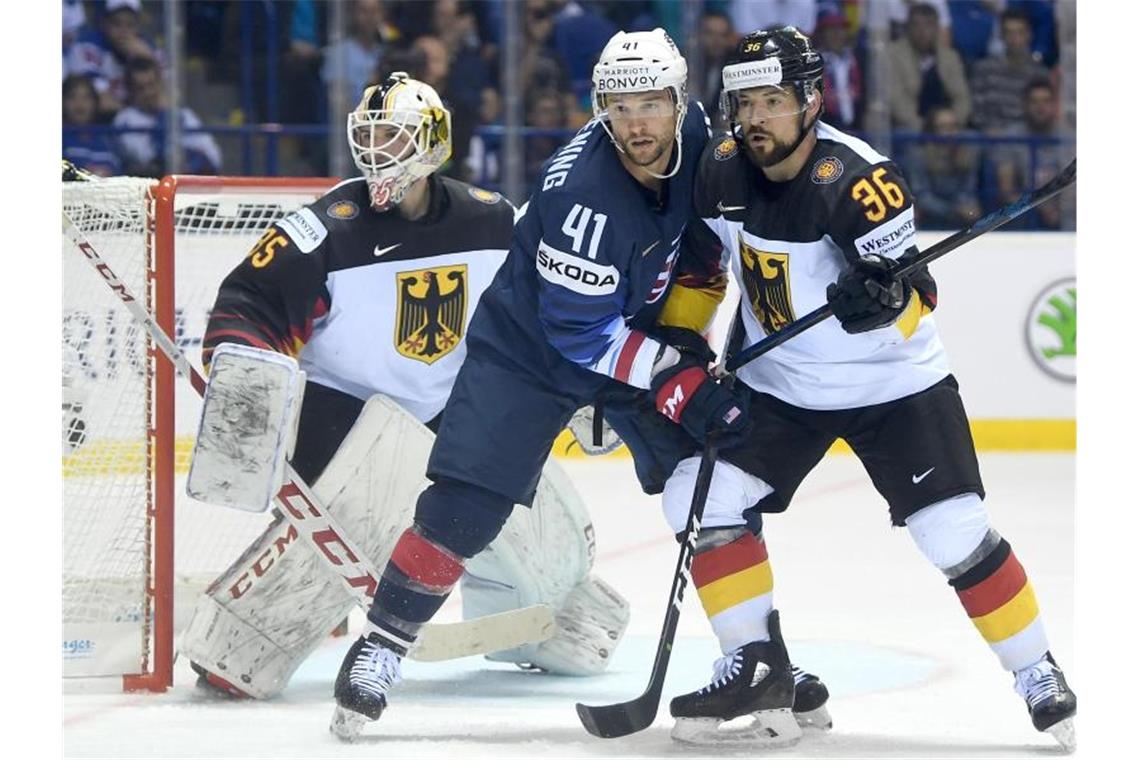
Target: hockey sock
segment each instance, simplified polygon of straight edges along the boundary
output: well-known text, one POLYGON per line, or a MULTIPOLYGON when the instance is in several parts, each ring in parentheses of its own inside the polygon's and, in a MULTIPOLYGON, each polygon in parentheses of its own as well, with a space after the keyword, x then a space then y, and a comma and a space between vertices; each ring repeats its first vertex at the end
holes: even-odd
POLYGON ((773 606, 773 578, 763 538, 741 527, 702 530, 698 539, 691 570, 694 585, 724 654, 729 654, 750 641, 769 641, 767 618, 773 606))
POLYGON ((945 570, 951 584, 974 625, 1007 670, 1015 671, 1039 661, 1049 649, 1035 594, 1023 568, 1007 542, 991 529, 978 552, 960 564, 945 570))
POLYGON ((367 617, 370 624, 366 633, 375 632, 387 639, 403 654, 415 641, 421 626, 432 618, 446 599, 463 572, 464 559, 423 535, 414 524, 401 535, 384 570, 367 617))
POLYGON ((1008 543, 990 525, 982 501, 976 494, 968 493, 945 500, 918 511, 906 520, 907 528, 924 555, 945 574, 972 622, 1007 670, 1015 671, 1037 662, 1049 649, 1034 592, 1024 570, 1008 543))

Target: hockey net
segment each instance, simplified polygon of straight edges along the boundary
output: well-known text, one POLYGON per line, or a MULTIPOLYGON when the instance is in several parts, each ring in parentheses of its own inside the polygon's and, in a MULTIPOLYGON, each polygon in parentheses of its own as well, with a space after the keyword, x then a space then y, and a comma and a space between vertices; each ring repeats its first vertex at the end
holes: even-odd
MULTIPOLYGON (((268 517, 202 504, 185 496, 185 478, 201 401, 187 382, 180 380, 108 286, 64 236, 64 291, 62 325, 63 376, 62 435, 64 498, 63 656, 65 677, 122 676, 124 689, 164 690, 172 683, 175 636, 188 619, 195 598, 263 529, 268 517)), ((168 177, 161 180, 122 178, 63 184, 64 209, 108 265, 198 367, 203 333, 219 284, 275 220, 324 193, 336 182, 331 179, 168 177)))

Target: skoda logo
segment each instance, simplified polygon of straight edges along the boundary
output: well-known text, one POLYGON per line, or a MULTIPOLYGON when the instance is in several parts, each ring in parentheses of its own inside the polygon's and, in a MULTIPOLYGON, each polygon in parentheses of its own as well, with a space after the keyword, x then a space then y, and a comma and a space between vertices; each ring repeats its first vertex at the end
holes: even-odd
POLYGON ((1066 382, 1076 382, 1077 330, 1077 291, 1075 278, 1067 278, 1051 284, 1042 290, 1035 299, 1027 316, 1025 331, 1028 348, 1035 363, 1049 375, 1066 382))

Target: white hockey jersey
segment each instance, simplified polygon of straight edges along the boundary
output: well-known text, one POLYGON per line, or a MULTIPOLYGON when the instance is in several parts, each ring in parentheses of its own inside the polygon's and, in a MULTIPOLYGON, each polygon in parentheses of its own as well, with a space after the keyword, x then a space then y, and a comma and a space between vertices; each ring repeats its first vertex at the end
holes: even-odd
MULTIPOLYGON (((701 158, 695 201, 698 213, 720 237, 726 257, 741 292, 745 345, 750 345, 826 303, 826 289, 853 260, 870 253, 897 259, 915 244, 915 221, 912 195, 895 165, 862 141, 820 122, 816 127, 817 144, 799 176, 782 184, 765 179, 730 136, 710 142, 701 158)), ((829 319, 739 369, 738 378, 752 388, 802 408, 820 410, 846 409, 882 403, 924 390, 949 374, 949 365, 932 316, 924 315, 936 305, 936 286, 926 270, 911 277, 923 315, 909 338, 894 325, 855 335, 846 333, 836 319, 829 319)))
POLYGON ((513 225, 513 206, 500 196, 450 179, 432 176, 432 201, 427 215, 410 222, 395 212, 372 212, 363 178, 341 183, 315 202, 283 218, 267 231, 248 257, 223 281, 205 334, 203 360, 207 366, 214 347, 223 342, 246 343, 295 356, 311 381, 365 399, 378 392, 390 397, 424 423, 441 413, 466 352, 465 334, 480 297, 506 257, 513 225))

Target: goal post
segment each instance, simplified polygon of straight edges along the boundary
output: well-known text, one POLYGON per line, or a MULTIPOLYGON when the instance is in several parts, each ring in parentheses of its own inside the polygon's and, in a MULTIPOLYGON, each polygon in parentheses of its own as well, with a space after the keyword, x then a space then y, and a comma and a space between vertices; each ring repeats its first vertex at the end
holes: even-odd
MULTIPOLYGON (((64 506, 63 651, 65 677, 121 677, 123 689, 163 691, 172 684, 176 637, 198 595, 264 528, 265 516, 244 514, 195 502, 184 494, 185 475, 201 399, 175 376, 171 363, 156 349, 111 292, 64 238, 63 375, 63 452, 64 506)), ((64 209, 128 288, 140 295, 162 328, 196 361, 210 308, 222 278, 244 257, 272 222, 323 194, 338 181, 331 178, 287 178, 168 176, 161 180, 117 178, 63 184, 64 209)))

